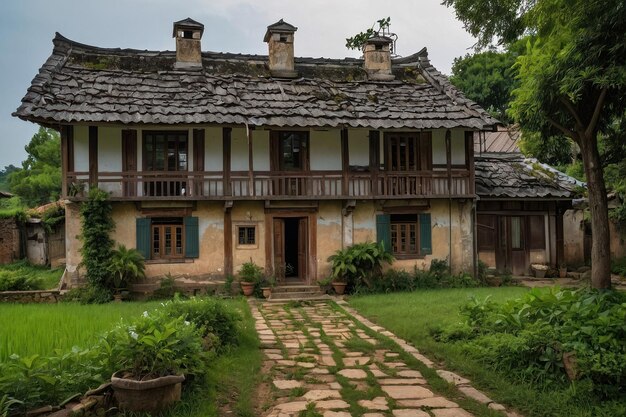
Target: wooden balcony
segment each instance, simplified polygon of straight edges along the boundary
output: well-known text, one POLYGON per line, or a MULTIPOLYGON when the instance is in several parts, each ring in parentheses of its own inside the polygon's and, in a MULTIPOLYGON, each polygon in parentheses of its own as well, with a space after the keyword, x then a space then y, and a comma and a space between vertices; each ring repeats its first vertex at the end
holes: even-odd
POLYGON ((472 198, 474 194, 473 176, 465 169, 430 171, 398 172, 380 171, 376 176, 369 172, 351 172, 344 175, 343 171, 281 172, 257 171, 253 172, 233 171, 225 176, 223 172, 108 172, 98 172, 97 178, 90 181, 89 172, 69 172, 67 178, 68 189, 66 196, 71 199, 83 199, 88 183, 97 183, 98 187, 110 193, 112 200, 237 200, 350 199, 452 198, 472 198))

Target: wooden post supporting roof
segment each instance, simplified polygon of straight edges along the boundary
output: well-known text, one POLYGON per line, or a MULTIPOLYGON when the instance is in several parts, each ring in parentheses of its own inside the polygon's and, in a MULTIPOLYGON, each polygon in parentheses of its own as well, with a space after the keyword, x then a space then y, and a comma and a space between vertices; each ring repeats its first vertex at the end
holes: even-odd
POLYGON ((68 195, 68 173, 74 171, 73 144, 73 126, 61 126, 60 130, 61 136, 61 154, 62 176, 62 184, 61 197, 66 198, 68 195))
POLYGON ((380 157, 380 132, 376 130, 369 130, 369 167, 371 175, 371 194, 375 196, 379 194, 378 179, 379 175, 380 157))
POLYGON ((90 187, 98 187, 98 126, 89 126, 89 183, 90 187))
POLYGON ((348 128, 342 128, 341 133, 341 149, 342 171, 342 196, 349 196, 349 151, 348 132, 348 128))
POLYGON ((231 183, 230 179, 231 169, 231 136, 232 128, 228 127, 222 127, 223 153, 223 192, 225 196, 231 196, 231 183))

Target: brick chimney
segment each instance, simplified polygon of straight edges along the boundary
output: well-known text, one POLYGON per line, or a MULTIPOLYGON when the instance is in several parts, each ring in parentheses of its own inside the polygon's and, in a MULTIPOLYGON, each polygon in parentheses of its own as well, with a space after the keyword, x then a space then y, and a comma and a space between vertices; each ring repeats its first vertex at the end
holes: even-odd
POLYGON ((384 36, 376 36, 366 40, 364 47, 364 66, 368 76, 368 79, 380 81, 389 81, 395 78, 391 71, 391 59, 390 46, 393 41, 391 38, 384 36))
POLYGON ((175 68, 202 67, 201 48, 201 40, 204 29, 204 25, 190 18, 188 18, 174 23, 173 26, 173 35, 176 39, 176 61, 175 68))
POLYGON ((269 68, 272 76, 282 78, 294 78, 298 76, 294 66, 294 34, 297 28, 281 19, 277 22, 267 27, 266 33, 263 41, 268 43, 269 51, 269 68))

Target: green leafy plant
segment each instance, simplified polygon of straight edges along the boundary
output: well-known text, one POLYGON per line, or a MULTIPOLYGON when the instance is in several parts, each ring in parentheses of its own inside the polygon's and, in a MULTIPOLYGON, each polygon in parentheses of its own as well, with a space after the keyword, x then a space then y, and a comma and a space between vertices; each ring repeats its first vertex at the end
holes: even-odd
POLYGON ((374 280, 380 277, 382 273, 382 268, 384 263, 390 264, 394 261, 394 257, 390 252, 386 251, 382 243, 369 242, 352 245, 346 248, 337 251, 327 259, 331 264, 332 279, 339 282, 345 282, 353 289, 363 285, 370 288, 374 286, 374 280))
POLYGON ((116 228, 112 218, 112 206, 105 191, 93 187, 89 192, 89 199, 81 205, 82 231, 81 236, 83 243, 81 250, 82 260, 82 264, 86 270, 86 275, 89 285, 106 290, 110 275, 109 268, 109 262, 112 256, 113 242, 109 234, 116 228))
POLYGON ((123 288, 127 288, 128 284, 133 282, 140 278, 145 277, 145 268, 143 255, 137 250, 133 248, 126 248, 124 244, 119 244, 117 248, 113 250, 109 266, 109 271, 111 274, 111 283, 116 292, 123 288))
POLYGON ((258 283, 263 275, 263 269, 259 266, 255 264, 251 259, 250 261, 242 264, 238 272, 239 277, 241 282, 250 283, 258 283))
POLYGON ((379 36, 381 32, 389 29, 390 23, 390 17, 386 17, 379 20, 370 28, 351 37, 346 39, 346 42, 345 46, 349 49, 356 49, 358 50, 362 49, 366 41, 371 38, 375 36, 379 36), (374 30, 374 28, 378 23, 378 28, 374 30))

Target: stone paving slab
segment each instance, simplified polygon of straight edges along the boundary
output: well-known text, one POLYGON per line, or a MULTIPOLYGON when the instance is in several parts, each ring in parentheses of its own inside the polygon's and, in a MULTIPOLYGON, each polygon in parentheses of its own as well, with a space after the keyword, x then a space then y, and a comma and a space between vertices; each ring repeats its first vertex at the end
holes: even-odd
MULTIPOLYGON (((299 413, 313 406, 323 417, 350 417, 350 400, 354 406, 365 410, 362 417, 472 417, 471 413, 459 407, 457 403, 434 393, 420 372, 403 361, 401 355, 380 345, 378 340, 356 325, 353 317, 371 330, 392 340, 405 352, 420 360, 428 367, 434 367, 433 363, 422 355, 413 346, 381 327, 360 316, 345 304, 340 304, 352 317, 338 310, 326 301, 300 305, 271 303, 251 304, 255 324, 266 359, 265 369, 271 368, 272 381, 269 401, 270 407, 263 413, 262 417, 297 417, 299 413), (342 397, 342 392, 349 392, 353 390, 374 393, 371 397, 357 400, 342 397), (349 343, 353 340, 365 341, 369 344, 359 349, 359 344, 349 343), (345 346, 355 346, 351 350, 345 346)), ((467 379, 447 371, 438 370, 439 375, 472 397, 496 410, 504 408, 473 388, 467 379)))

